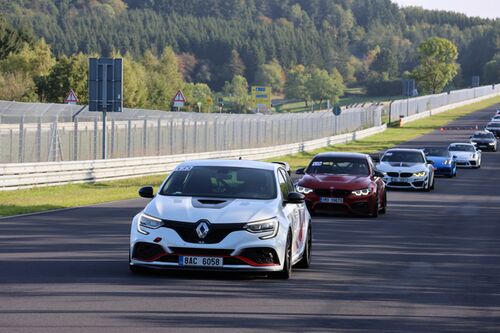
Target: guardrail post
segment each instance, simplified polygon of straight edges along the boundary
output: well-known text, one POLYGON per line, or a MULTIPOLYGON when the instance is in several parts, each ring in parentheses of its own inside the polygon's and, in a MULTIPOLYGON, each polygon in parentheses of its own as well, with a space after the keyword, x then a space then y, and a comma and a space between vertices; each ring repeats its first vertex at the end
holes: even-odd
POLYGON ((145 156, 146 156, 147 142, 147 119, 144 119, 143 124, 142 130, 143 132, 143 139, 142 155, 145 156))
POLYGON ((182 138, 181 142, 182 146, 182 150, 181 150, 184 155, 185 151, 185 120, 183 117, 182 122, 182 138))
POLYGON ((78 119, 74 119, 73 138, 73 159, 74 161, 78 160, 78 119))
POLYGON ((132 127, 132 123, 130 119, 127 122, 127 157, 131 157, 131 145, 132 127))
POLYGON ((42 126, 41 119, 39 116, 37 123, 37 129, 35 145, 35 159, 37 162, 41 162, 41 150, 42 126))
POLYGON ((94 119, 94 138, 93 142, 94 160, 97 160, 98 150, 97 152, 98 142, 98 121, 96 116, 94 119))
POLYGON ((114 157, 115 139, 115 122, 114 118, 112 118, 111 123, 111 130, 110 137, 111 135, 110 145, 110 149, 109 158, 113 158, 114 157))
POLYGON ((162 119, 158 118, 157 123, 157 156, 160 156, 161 154, 161 120, 162 119))
POLYGON ((218 116, 216 116, 214 120, 214 146, 213 151, 219 150, 218 149, 217 141, 218 131, 218 127, 217 129, 218 123, 218 116))
POLYGON ((24 161, 24 116, 22 116, 21 119, 19 126, 19 138, 18 157, 18 161, 19 163, 23 163, 24 161))
POLYGON ((198 126, 197 125, 197 120, 194 120, 193 131, 193 153, 197 152, 197 130, 198 126))

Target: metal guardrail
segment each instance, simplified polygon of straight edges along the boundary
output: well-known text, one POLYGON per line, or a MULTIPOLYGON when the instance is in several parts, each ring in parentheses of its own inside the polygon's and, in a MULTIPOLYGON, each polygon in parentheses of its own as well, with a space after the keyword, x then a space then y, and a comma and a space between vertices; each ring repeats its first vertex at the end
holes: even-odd
MULTIPOLYGON (((376 104, 364 107, 358 107, 345 110, 338 117, 329 112, 292 113, 267 115, 259 114, 215 114, 168 112, 127 109, 121 114, 108 112, 109 119, 106 128, 107 143, 106 147, 107 159, 199 153, 214 151, 266 147, 306 141, 381 125, 381 110, 376 104)), ((78 112, 82 107, 49 104, 4 102, 0 101, 0 163, 15 163, 88 160, 101 158, 103 128, 100 119, 100 113, 83 111, 72 122, 72 115, 78 112)))
POLYGON ((12 190, 37 186, 61 185, 69 183, 90 182, 109 180, 156 174, 165 174, 169 172, 179 163, 187 160, 198 159, 212 159, 216 158, 231 159, 239 158, 253 160, 259 160, 301 152, 308 151, 334 144, 344 143, 382 132, 386 129, 386 124, 359 131, 302 142, 268 147, 188 154, 118 159, 56 162, 0 164, 0 190, 12 190))
POLYGON ((445 93, 398 100, 391 103, 389 109, 389 114, 390 122, 398 121, 402 117, 407 117, 439 108, 444 106, 478 98, 479 97, 488 96, 493 94, 500 93, 500 84, 485 86, 475 88, 452 91, 445 93))

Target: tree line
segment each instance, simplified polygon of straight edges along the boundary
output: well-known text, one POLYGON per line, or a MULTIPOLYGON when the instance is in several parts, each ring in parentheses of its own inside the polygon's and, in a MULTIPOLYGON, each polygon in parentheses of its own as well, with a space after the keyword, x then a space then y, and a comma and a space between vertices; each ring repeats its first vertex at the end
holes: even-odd
MULTIPOLYGON (((0 21, 0 61, 4 63, 0 82, 17 82, 2 88, 1 93, 25 89, 24 99, 54 101, 62 99, 54 91, 76 84, 77 78, 62 79, 63 73, 82 68, 83 58, 94 55, 106 56, 121 55, 125 58, 125 75, 138 80, 127 80, 127 106, 165 108, 172 92, 180 87, 197 96, 196 101, 216 98, 221 93, 233 95, 244 85, 265 84, 272 86, 274 93, 307 100, 320 100, 326 95, 315 91, 328 91, 334 101, 346 86, 363 86, 373 95, 400 95, 402 77, 416 77, 412 71, 422 63, 419 46, 432 37, 442 37, 452 42, 457 48, 456 72, 443 89, 469 87, 472 75, 481 75, 482 84, 495 82, 499 78, 500 40, 500 22, 441 11, 430 11, 419 8, 400 8, 389 0, 163 0, 38 0, 0 0, 4 20, 0 21), (23 51, 28 58, 27 44, 35 51, 41 37, 45 40, 53 56, 45 58, 52 73, 17 70, 13 59, 6 63, 8 55, 23 51), (314 81, 325 82, 328 86, 325 90, 313 86, 314 81), (172 79, 164 79, 167 73, 172 79), (167 69, 166 58, 171 66, 167 69)), ((420 91, 428 91, 420 77, 418 82, 420 91)), ((238 107, 244 109, 246 105, 240 103, 238 107)))

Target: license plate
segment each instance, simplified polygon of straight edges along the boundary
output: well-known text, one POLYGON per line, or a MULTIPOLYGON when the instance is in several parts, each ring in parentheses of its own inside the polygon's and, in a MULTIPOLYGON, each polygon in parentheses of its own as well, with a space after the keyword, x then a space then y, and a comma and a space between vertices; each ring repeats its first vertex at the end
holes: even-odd
POLYGON ((179 265, 182 266, 205 267, 223 267, 223 258, 221 257, 212 257, 192 256, 179 256, 179 265))
POLYGON ((408 178, 391 178, 391 182, 399 182, 403 183, 408 182, 408 178))
POLYGON ((337 198, 321 197, 320 200, 320 202, 325 203, 333 203, 342 204, 343 202, 343 198, 337 198))

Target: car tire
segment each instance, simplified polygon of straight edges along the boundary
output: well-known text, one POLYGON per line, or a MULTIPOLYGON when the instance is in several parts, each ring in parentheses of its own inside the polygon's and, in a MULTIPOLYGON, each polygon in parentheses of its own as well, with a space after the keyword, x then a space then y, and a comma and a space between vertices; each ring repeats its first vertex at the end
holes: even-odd
POLYGON ((432 178, 432 182, 430 186, 430 190, 434 190, 435 188, 435 179, 433 174, 432 178))
POLYGON ((388 193, 384 192, 384 200, 383 205, 379 212, 379 214, 386 214, 387 210, 387 194, 388 193))
POLYGON ((304 250, 304 253, 301 259, 295 266, 298 268, 304 268, 306 269, 310 267, 311 258, 312 242, 312 232, 311 223, 309 223, 308 233, 306 242, 306 246, 304 250))
POLYGON ((379 205, 380 205, 379 200, 379 195, 377 192, 376 197, 375 208, 371 214, 369 214, 369 217, 373 218, 377 218, 379 213, 380 208, 379 205))
POLYGON ((287 240, 285 252, 285 257, 283 265, 283 269, 281 271, 273 272, 270 276, 275 279, 288 279, 291 277, 292 271, 292 266, 291 262, 292 258, 292 240, 291 231, 289 231, 287 238, 287 240))

